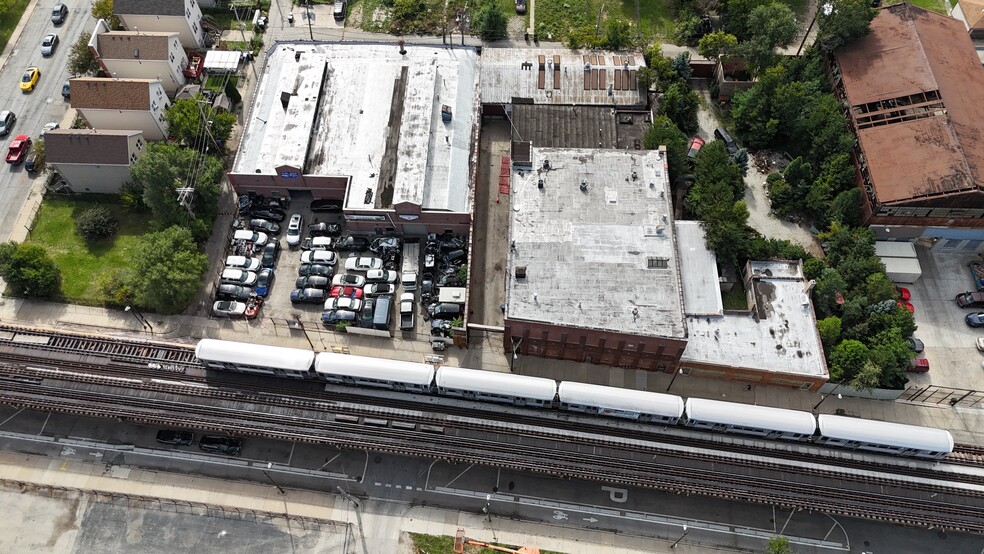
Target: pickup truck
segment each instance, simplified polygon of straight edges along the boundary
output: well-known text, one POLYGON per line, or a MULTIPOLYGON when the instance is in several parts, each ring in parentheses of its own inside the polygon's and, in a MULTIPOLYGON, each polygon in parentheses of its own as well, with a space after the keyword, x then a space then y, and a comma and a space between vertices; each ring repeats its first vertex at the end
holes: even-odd
POLYGON ((9 146, 8 152, 6 156, 6 162, 9 164, 20 164, 26 157, 30 150, 31 144, 31 138, 27 135, 23 134, 15 137, 9 146))
POLYGON ((413 330, 415 326, 414 311, 414 293, 403 293, 400 298, 400 329, 406 331, 413 330))

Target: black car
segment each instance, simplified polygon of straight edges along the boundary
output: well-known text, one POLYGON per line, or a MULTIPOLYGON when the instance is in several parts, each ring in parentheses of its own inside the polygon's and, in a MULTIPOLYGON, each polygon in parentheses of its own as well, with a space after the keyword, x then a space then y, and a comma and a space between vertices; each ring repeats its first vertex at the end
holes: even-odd
POLYGON ((330 284, 330 280, 328 277, 319 275, 308 275, 306 276, 300 277, 296 280, 295 285, 296 289, 313 288, 327 288, 330 284))
POLYGON ((65 99, 69 99, 70 97, 70 82, 66 80, 62 87, 61 93, 62 95, 65 99))
POLYGON ((322 314, 322 320, 325 325, 334 325, 341 322, 354 322, 359 315, 354 312, 349 310, 340 309, 336 310, 331 310, 327 311, 322 314))
POLYGON ((201 437, 198 445, 201 450, 236 456, 240 454, 243 444, 242 440, 234 437, 211 435, 206 435, 201 437))
POLYGON ((317 213, 340 213, 343 209, 342 201, 329 199, 321 199, 312 201, 311 206, 311 211, 317 213))
POLYGON ((328 297, 328 291, 316 288, 305 288, 303 289, 296 289, 290 293, 290 299, 292 303, 323 303, 328 297))
POLYGON ((160 430, 156 436, 156 440, 158 443, 178 446, 185 446, 193 444, 194 440, 194 434, 190 431, 166 430, 160 430))
POLYGON ((253 293, 253 289, 249 287, 232 284, 221 284, 217 290, 216 297, 220 299, 246 301, 253 293))
POLYGON ((375 298, 368 298, 364 300, 363 307, 359 314, 358 323, 358 327, 371 328, 373 323, 375 306, 375 298))
POLYGON ((273 241, 275 242, 270 242, 264 246, 261 258, 261 267, 267 268, 271 268, 275 266, 276 260, 279 252, 280 246, 279 242, 273 241))
POLYGON ((924 343, 919 339, 914 337, 910 337, 906 339, 906 341, 910 348, 916 353, 920 353, 924 351, 924 343))
POLYGON ((365 251, 370 247, 370 242, 368 238, 357 236, 347 236, 340 238, 334 246, 335 249, 339 251, 349 251, 360 252, 365 251))
POLYGON ((280 231, 280 226, 276 223, 264 219, 257 218, 249 220, 249 228, 258 231, 262 231, 268 234, 278 234, 280 231))
POLYGON ((62 3, 57 3, 53 8, 51 15, 51 20, 54 25, 59 25, 63 23, 67 17, 68 13, 68 9, 66 5, 62 3))
POLYGON ((27 172, 32 173, 36 172, 37 166, 37 154, 32 151, 27 157, 25 161, 24 167, 27 172))
POLYGON ((252 215, 255 218, 266 219, 275 222, 282 222, 286 217, 286 213, 278 209, 268 208, 259 208, 252 211, 252 215))
POLYGON ((330 278, 334 275, 334 271, 332 267, 319 264, 301 264, 298 270, 298 274, 301 276, 316 275, 330 278))
POLYGON ((969 314, 964 318, 968 326, 975 328, 984 327, 984 312, 978 312, 969 314))
POLYGON ((308 233, 310 237, 324 236, 335 237, 340 236, 342 230, 340 224, 332 224, 322 222, 309 224, 308 233))

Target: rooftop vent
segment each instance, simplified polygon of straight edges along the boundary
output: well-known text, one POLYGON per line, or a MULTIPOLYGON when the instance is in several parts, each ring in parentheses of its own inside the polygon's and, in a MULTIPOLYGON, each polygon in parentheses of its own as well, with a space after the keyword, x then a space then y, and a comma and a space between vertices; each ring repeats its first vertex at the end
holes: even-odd
POLYGON ((538 189, 542 190, 544 187, 544 181, 543 179, 539 179, 537 184, 538 188, 538 189))
POLYGON ((636 171, 634 169, 631 174, 631 179, 634 181, 638 180, 638 175, 636 171))
POLYGON ((517 266, 515 269, 515 277, 518 279, 525 279, 526 277, 526 266, 517 266))
POLYGON ((544 170, 549 170, 550 168, 550 164, 548 159, 544 159, 542 166, 544 170))
POLYGON ((581 191, 586 193, 588 190, 588 186, 587 182, 582 180, 579 187, 581 191))
POLYGON ((667 269, 669 259, 661 257, 649 257, 647 260, 647 269, 667 269))
POLYGON ((133 52, 133 57, 135 58, 139 58, 140 51, 138 50, 140 49, 134 49, 133 52))

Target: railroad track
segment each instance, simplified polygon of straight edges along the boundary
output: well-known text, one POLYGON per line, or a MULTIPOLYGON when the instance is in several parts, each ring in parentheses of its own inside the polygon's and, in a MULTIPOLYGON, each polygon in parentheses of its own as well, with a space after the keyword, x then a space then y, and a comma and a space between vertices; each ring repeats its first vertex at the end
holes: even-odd
POLYGON ((606 448, 574 451, 548 447, 550 443, 541 443, 542 457, 531 460, 528 445, 456 436, 433 434, 422 437, 406 430, 353 424, 325 417, 322 412, 292 413, 288 419, 281 410, 271 414, 251 405, 235 407, 204 406, 158 398, 146 398, 10 381, 0 390, 0 401, 29 407, 90 416, 119 418, 140 423, 198 427, 212 431, 267 437, 347 448, 438 459, 453 463, 471 463, 524 471, 534 471, 555 476, 647 487, 678 493, 685 491, 738 501, 767 503, 793 509, 800 508, 821 510, 829 513, 918 526, 930 525, 960 531, 984 533, 984 516, 976 505, 968 507, 940 501, 920 501, 872 490, 860 494, 857 490, 744 475, 709 469, 675 466, 649 461, 649 456, 637 453, 629 465, 624 458, 613 460, 606 448))

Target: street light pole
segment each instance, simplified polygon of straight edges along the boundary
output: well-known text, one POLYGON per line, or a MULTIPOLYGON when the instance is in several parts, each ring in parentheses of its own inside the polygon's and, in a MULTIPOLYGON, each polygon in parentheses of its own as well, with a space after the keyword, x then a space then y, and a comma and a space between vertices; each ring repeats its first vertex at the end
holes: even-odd
POLYGON ((667 393, 669 391, 678 375, 683 373, 683 369, 681 368, 677 370, 679 371, 674 372, 673 376, 671 380, 666 389, 667 393))
MULTIPOLYGON (((813 411, 816 411, 823 402, 836 391, 841 387, 843 383, 838 383, 831 392, 826 395, 821 395, 821 399, 818 403, 813 406, 813 411)), ((841 394, 836 395, 839 399, 843 397, 841 394)))
POLYGON ((306 14, 308 23, 310 40, 313 41, 312 18, 312 14, 310 6, 310 0, 305 0, 306 14))
POLYGON ((682 530, 683 528, 683 534, 669 547, 674 550, 677 546, 688 534, 689 533, 687 525, 683 525, 682 530))
POLYGON ((136 319, 140 322, 143 329, 148 331, 153 334, 153 328, 143 315, 138 312, 136 308, 128 305, 126 306, 124 311, 131 313, 136 319))

